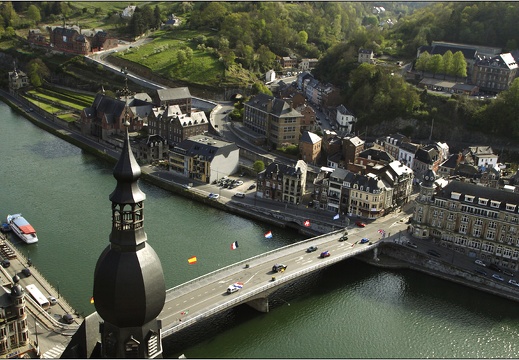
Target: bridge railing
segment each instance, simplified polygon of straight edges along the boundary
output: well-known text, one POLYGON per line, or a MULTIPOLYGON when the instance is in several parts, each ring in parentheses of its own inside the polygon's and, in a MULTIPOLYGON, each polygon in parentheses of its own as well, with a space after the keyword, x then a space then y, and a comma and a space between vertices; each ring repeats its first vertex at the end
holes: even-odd
MULTIPOLYGON (((327 258, 320 262, 307 268, 289 273, 285 273, 274 281, 270 281, 259 287, 237 296, 232 299, 214 307, 203 310, 201 314, 195 316, 181 321, 176 319, 171 319, 173 315, 161 319, 163 325, 170 323, 171 325, 162 330, 162 335, 165 337, 171 334, 194 324, 235 305, 245 302, 252 297, 267 291, 272 288, 278 287, 282 284, 303 276, 343 260, 357 255, 361 253, 369 251, 377 246, 375 245, 361 247, 357 247, 347 254, 327 258)), ((302 244, 300 242, 296 244, 302 244)), ((293 246, 287 246, 286 248, 293 246)))
POLYGON ((325 234, 298 242, 260 254, 233 264, 224 267, 213 271, 199 277, 193 279, 169 289, 166 292, 166 298, 173 296, 173 292, 177 291, 185 287, 191 286, 197 283, 199 283, 211 277, 223 272, 236 268, 236 273, 244 268, 237 266, 253 263, 256 259, 264 258, 274 254, 279 254, 295 247, 297 247, 328 237, 335 237, 339 235, 337 234, 342 234, 344 230, 340 228, 340 230, 325 234))

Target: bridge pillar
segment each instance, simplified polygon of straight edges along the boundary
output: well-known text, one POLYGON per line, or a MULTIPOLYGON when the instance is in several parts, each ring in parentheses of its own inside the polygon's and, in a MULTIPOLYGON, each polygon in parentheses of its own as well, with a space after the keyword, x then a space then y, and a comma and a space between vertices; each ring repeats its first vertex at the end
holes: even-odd
POLYGON ((373 249, 373 258, 375 261, 379 261, 379 258, 377 257, 378 253, 378 247, 377 247, 373 249))
POLYGON ((269 311, 269 307, 268 298, 258 298, 247 302, 248 305, 256 310, 260 312, 268 313, 269 311))

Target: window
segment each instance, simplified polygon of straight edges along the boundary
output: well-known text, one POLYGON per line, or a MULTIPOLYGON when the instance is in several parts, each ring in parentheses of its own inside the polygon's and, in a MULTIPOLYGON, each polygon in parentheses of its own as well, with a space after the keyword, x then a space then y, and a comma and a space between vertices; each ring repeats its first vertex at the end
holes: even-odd
POLYGON ((495 237, 495 230, 489 229, 487 231, 486 238, 490 240, 493 240, 495 237))
POLYGON ((463 223, 468 223, 468 219, 469 219, 467 215, 464 215, 462 216, 460 221, 463 223))
POLYGON ((468 233, 467 232, 467 224, 460 224, 459 231, 459 233, 464 234, 468 233))

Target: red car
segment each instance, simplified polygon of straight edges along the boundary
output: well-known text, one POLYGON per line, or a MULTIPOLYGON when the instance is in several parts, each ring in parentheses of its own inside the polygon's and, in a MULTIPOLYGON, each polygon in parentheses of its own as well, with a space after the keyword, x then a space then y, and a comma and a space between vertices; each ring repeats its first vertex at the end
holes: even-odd
POLYGON ((330 257, 328 256, 330 256, 330 252, 329 251, 325 251, 320 254, 320 258, 330 257))
POLYGON ((358 221, 357 220, 356 225, 360 227, 364 227, 367 225, 365 223, 358 221))

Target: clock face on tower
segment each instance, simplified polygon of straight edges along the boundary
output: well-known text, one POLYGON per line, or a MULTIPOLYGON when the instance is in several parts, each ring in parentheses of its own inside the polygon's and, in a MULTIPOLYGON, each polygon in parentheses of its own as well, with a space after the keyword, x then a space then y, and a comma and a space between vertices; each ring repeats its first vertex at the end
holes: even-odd
POLYGON ((426 174, 424 177, 425 180, 428 181, 430 180, 428 179, 430 179, 428 175, 426 174))

